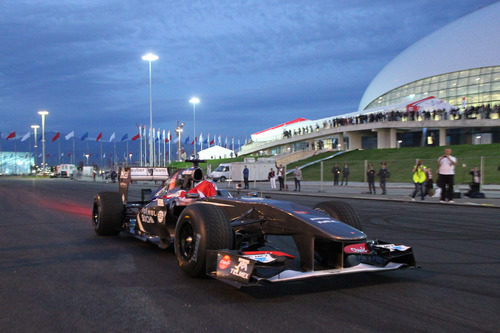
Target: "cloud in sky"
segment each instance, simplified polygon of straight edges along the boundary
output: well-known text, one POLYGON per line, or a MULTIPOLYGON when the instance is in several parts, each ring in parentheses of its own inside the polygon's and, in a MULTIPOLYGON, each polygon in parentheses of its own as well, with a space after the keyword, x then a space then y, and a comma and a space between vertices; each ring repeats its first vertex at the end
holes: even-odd
POLYGON ((2 118, 1 132, 16 130, 22 132, 40 120, 35 111, 43 108, 50 111, 46 128, 66 132, 134 132, 136 124, 149 123, 148 66, 140 57, 150 50, 161 58, 152 64, 153 90, 153 114, 155 127, 173 129, 177 120, 186 121, 186 132, 192 131, 192 108, 188 101, 195 94, 202 100, 197 109, 197 127, 200 131, 232 136, 243 136, 300 116, 313 119, 355 111, 365 89, 371 80, 392 58, 419 39, 462 16, 493 2, 488 0, 474 1, 322 1, 298 0, 282 1, 236 0, 172 1, 45 1, 11 0, 0 2, 0 56, 0 114, 2 118))

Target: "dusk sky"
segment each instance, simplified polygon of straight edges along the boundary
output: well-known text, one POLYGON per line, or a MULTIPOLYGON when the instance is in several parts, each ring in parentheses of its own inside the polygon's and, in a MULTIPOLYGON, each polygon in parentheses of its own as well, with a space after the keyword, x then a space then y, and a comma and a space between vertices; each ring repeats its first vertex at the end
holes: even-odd
POLYGON ((188 101, 194 95, 202 100, 196 110, 197 133, 244 138, 257 131, 300 117, 315 119, 356 111, 364 91, 376 74, 399 53, 420 39, 458 18, 494 2, 490 0, 368 1, 261 0, 143 1, 70 0, 64 1, 40 0, 5 0, 0 2, 0 112, 2 137, 14 130, 20 135, 28 132, 30 125, 41 122, 38 110, 45 109, 50 112, 46 122, 46 131, 60 131, 62 135, 74 130, 77 137, 88 131, 91 138, 103 131, 103 139, 115 132, 118 139, 127 132, 130 137, 137 133, 137 124, 149 124, 149 88, 148 63, 140 59, 146 52, 154 52, 160 59, 152 64, 153 96, 153 127, 174 131, 177 120, 186 122, 185 133, 192 137, 193 127, 193 110, 188 101))

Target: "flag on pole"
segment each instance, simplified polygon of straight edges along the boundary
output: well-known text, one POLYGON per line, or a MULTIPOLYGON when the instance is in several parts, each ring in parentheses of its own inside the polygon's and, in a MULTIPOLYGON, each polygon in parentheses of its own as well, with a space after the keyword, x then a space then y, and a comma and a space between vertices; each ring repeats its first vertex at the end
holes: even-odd
POLYGON ((60 132, 57 132, 54 137, 53 137, 51 141, 54 142, 60 137, 60 132))
POLYGON ((140 138, 141 134, 141 130, 139 126, 139 133, 137 135, 133 136, 131 140, 134 141, 135 141, 140 138))
POLYGON ((221 146, 222 146, 222 142, 221 135, 219 135, 218 138, 218 145, 221 146))
POLYGON ((184 144, 188 144, 190 140, 189 141, 189 136, 187 137, 186 138, 184 142, 184 144))
POLYGON ((65 136, 65 139, 68 140, 74 137, 74 130, 70 132, 65 136))
POLYGON ((122 142, 128 139, 128 134, 127 133, 123 135, 121 139, 121 143, 122 142))
POLYGON ((226 135, 225 139, 225 143, 224 147, 227 148, 228 142, 228 138, 226 135))
POLYGON ((209 144, 212 145, 215 143, 215 137, 214 135, 214 139, 211 140, 209 144))
POLYGON ((100 132, 97 137, 96 140, 97 143, 102 137, 102 132, 100 132))
POLYGON ((114 131, 110 137, 109 142, 113 142, 113 141, 115 138, 115 133, 114 131))
POLYGON ((7 136, 6 140, 13 138, 17 137, 16 136, 16 132, 14 131, 12 132, 7 136))
POLYGON ((30 137, 31 133, 29 130, 21 139, 21 142, 24 142, 25 141, 30 137))
POLYGON ((81 140, 82 141, 86 140, 88 137, 88 132, 86 132, 86 133, 82 135, 81 140))
POLYGON ((170 131, 170 129, 167 133, 167 136, 165 138, 165 143, 167 143, 171 140, 170 131))

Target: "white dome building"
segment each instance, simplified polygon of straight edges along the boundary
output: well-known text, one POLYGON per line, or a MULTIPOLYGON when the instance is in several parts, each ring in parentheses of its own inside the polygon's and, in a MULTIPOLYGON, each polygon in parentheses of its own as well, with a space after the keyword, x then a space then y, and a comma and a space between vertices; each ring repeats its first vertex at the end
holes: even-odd
POLYGON ((500 104, 500 1, 463 17, 449 24, 417 42, 405 50, 382 69, 369 85, 362 98, 359 107, 359 111, 402 103, 412 100, 434 96, 458 107, 463 107, 463 102, 468 106, 486 104, 500 104))

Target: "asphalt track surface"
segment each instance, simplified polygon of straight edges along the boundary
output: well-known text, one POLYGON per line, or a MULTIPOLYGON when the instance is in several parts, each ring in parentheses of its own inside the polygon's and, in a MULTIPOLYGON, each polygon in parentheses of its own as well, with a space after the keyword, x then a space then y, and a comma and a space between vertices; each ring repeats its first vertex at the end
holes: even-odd
MULTIPOLYGON (((213 279, 195 279, 185 276, 178 267, 173 253, 124 235, 117 237, 98 237, 94 232, 90 220, 92 198, 97 191, 118 189, 116 184, 81 183, 61 179, 25 180, 0 178, 0 332, 184 332, 188 331, 231 332, 343 332, 419 331, 438 332, 498 332, 500 301, 500 242, 499 209, 442 205, 413 205, 408 203, 361 200, 347 200, 360 213, 367 236, 413 246, 419 269, 379 273, 348 275, 239 290, 213 279)), ((318 197, 280 197, 311 205, 326 199, 318 197)))

